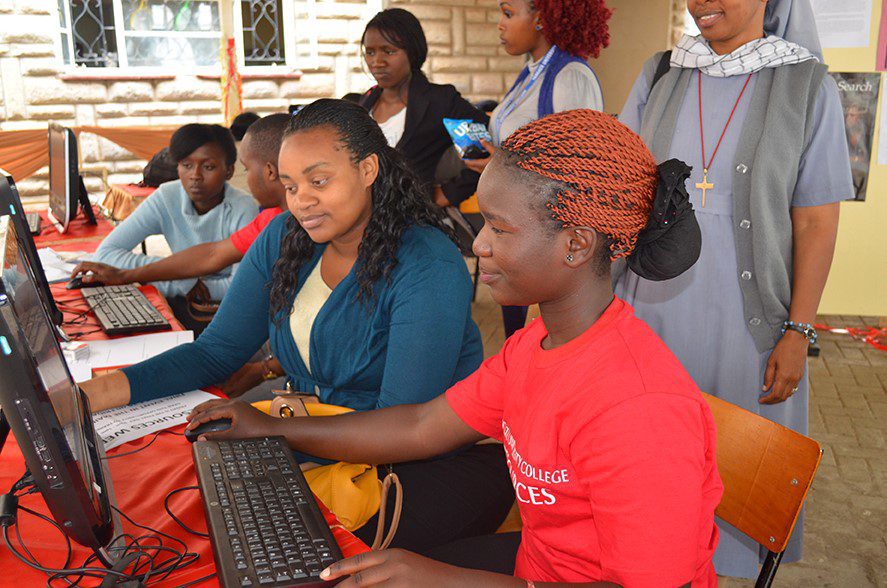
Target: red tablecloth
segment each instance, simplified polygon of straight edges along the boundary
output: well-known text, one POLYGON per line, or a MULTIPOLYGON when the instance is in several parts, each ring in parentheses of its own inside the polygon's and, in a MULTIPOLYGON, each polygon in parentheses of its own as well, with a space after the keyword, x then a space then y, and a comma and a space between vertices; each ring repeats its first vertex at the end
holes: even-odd
MULTIPOLYGON (((185 542, 189 550, 199 554, 199 560, 160 583, 151 585, 167 587, 176 586, 214 573, 215 565, 209 540, 188 534, 169 517, 163 507, 164 498, 172 489, 197 485, 189 443, 181 436, 161 433, 151 446, 139 452, 108 461, 119 509, 137 523, 164 532, 185 542)), ((20 510, 18 517, 21 533, 27 547, 45 566, 62 565, 65 555, 64 542, 59 532, 48 524, 20 510)), ((0 586, 31 587, 45 584, 46 576, 26 566, 9 553, 5 546, 0 546, 0 586)), ((198 490, 180 492, 170 499, 170 509, 190 528, 205 532, 206 527, 202 504, 198 490)), ((11 434, 0 458, 0 491, 6 492, 24 471, 23 457, 11 434)), ((333 515, 321 505, 322 510, 344 555, 351 556, 369 550, 364 544, 341 526, 333 515)), ((49 514, 39 493, 21 498, 20 504, 43 514, 49 514)), ((110 456, 135 450, 150 442, 151 435, 108 451, 110 456)), ((80 564, 92 553, 87 548, 74 544, 73 564, 80 564)), ((137 536, 146 533, 123 521, 123 530, 137 536)), ((201 582, 198 586, 217 586, 217 579, 201 582)), ((96 586, 96 581, 85 581, 85 586, 96 586)), ((171 430, 181 432, 183 425, 171 430)), ((13 545, 19 547, 13 537, 13 545)))
MULTIPOLYGON (((192 462, 190 444, 178 435, 160 434, 151 446, 140 452, 109 461, 110 471, 120 510, 139 524, 158 530, 183 540, 191 551, 201 555, 198 561, 155 586, 176 586, 212 574, 215 568, 209 540, 188 534, 167 515, 163 507, 163 499, 173 489, 196 485, 196 476, 192 462)), ((46 566, 53 567, 64 563, 65 544, 58 530, 21 510, 18 519, 22 536, 29 550, 46 566)), ((58 250, 76 250, 93 251, 112 228, 108 221, 100 218, 97 226, 86 225, 80 217, 73 222, 67 234, 61 235, 52 226, 46 225, 42 234, 35 238, 38 247, 50 246, 58 250)), ((30 587, 46 584, 46 576, 26 566, 0 545, 0 586, 30 587)), ((192 529, 205 531, 203 508, 198 491, 185 491, 170 499, 171 510, 192 529)), ((0 493, 6 492, 24 472, 24 459, 11 433, 0 455, 0 493)), ((64 284, 54 284, 51 289, 68 322, 87 308, 79 290, 66 290, 64 284)), ((367 546, 342 527, 331 513, 320 505, 345 556, 355 555, 368 550, 367 546)), ((92 313, 82 314, 78 324, 63 327, 69 335, 79 334, 81 339, 106 339, 92 313)), ((141 286, 141 290, 169 321, 174 331, 182 329, 163 297, 151 286, 141 286)), ((38 493, 21 498, 21 504, 43 514, 50 514, 38 493)), ((110 451, 109 456, 139 449, 151 440, 152 435, 123 445, 110 451)), ((73 543, 72 565, 80 565, 92 552, 86 548, 73 543)), ((137 536, 145 533, 123 521, 123 530, 137 536)), ((198 586, 215 586, 219 583, 215 579, 202 582, 198 586)), ((94 586, 99 583, 91 579, 83 581, 85 586, 94 586)), ((171 430, 181 432, 183 425, 171 430)))
MULTIPOLYGON (((63 329, 69 337, 80 340, 108 339, 109 338, 102 330, 94 314, 90 312, 80 290, 67 290, 65 282, 49 286, 57 305, 64 315, 63 329)), ((153 306, 158 309, 169 322, 172 330, 183 331, 183 327, 174 316, 164 297, 157 290, 154 286, 147 285, 138 287, 146 296, 153 306)))
POLYGON ((97 225, 88 224, 82 212, 70 223, 67 232, 62 235, 48 219, 48 210, 42 210, 38 212, 41 217, 41 233, 34 237, 36 248, 49 247, 78 245, 67 250, 81 250, 89 252, 94 252, 103 238, 110 234, 114 227, 111 223, 96 212, 97 218, 97 225))

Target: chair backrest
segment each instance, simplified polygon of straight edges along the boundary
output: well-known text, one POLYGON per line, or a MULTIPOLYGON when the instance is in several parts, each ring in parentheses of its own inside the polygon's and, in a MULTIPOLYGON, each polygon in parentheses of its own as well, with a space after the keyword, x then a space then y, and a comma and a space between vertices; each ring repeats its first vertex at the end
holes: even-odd
POLYGON ((716 512, 718 516, 772 552, 779 553, 785 549, 821 459, 822 450, 816 441, 732 404, 707 394, 703 394, 712 410, 717 427, 717 460, 719 472, 725 487, 724 494, 716 512))

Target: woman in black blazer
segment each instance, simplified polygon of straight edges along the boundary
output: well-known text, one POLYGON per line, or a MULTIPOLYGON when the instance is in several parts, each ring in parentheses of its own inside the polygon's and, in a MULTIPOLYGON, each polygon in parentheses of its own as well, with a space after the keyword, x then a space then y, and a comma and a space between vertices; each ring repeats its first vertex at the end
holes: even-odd
POLYGON ((457 205, 475 192, 479 174, 464 167, 456 178, 437 184, 435 177, 435 171, 443 155, 452 147, 453 143, 442 122, 443 118, 468 119, 485 124, 489 124, 489 117, 467 102, 452 85, 432 84, 420 69, 427 57, 427 42, 421 25, 414 15, 405 10, 396 8, 381 11, 367 24, 361 41, 366 63, 377 84, 361 98, 360 104, 366 108, 383 129, 390 144, 403 154, 420 177, 427 185, 429 193, 440 206, 457 205))

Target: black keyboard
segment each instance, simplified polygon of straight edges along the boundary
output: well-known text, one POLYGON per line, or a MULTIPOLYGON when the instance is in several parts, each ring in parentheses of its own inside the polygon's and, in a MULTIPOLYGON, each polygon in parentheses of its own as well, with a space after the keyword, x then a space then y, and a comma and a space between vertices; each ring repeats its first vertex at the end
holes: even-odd
POLYGON ((221 441, 196 441, 192 451, 220 582, 226 588, 297 586, 319 587, 332 585, 319 579, 319 573, 330 564, 343 558, 340 550, 291 451, 281 436, 264 438, 221 441))
POLYGON ((169 323, 140 290, 133 285, 85 287, 80 291, 98 320, 103 331, 109 335, 113 335, 145 331, 149 331, 170 327, 169 323))
POLYGON ((41 219, 39 213, 26 213, 25 218, 28 225, 29 231, 31 235, 39 235, 41 228, 41 219))

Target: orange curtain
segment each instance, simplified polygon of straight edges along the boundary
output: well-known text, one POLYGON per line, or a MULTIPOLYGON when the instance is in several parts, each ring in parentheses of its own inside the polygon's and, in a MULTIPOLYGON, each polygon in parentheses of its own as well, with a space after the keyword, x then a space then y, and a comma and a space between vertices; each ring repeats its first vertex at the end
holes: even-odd
POLYGON ((48 142, 47 129, 32 130, 0 131, 0 167, 10 174, 14 179, 22 179, 29 176, 41 168, 48 164, 48 142))
POLYGON ((153 155, 168 145, 172 135, 178 127, 146 127, 142 126, 126 127, 112 127, 83 126, 74 128, 75 132, 87 132, 99 135, 121 146, 142 159, 150 160, 153 155))
MULTIPOLYGON (((23 130, 0 131, 0 167, 17 180, 25 179, 49 163, 47 129, 23 130)), ((109 127, 84 126, 71 128, 77 133, 87 132, 99 135, 125 148, 139 158, 149 160, 156 153, 168 145, 172 135, 178 127, 109 127)))

